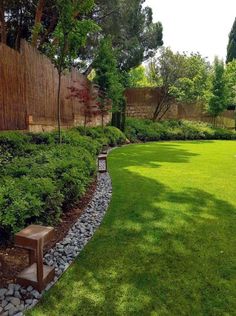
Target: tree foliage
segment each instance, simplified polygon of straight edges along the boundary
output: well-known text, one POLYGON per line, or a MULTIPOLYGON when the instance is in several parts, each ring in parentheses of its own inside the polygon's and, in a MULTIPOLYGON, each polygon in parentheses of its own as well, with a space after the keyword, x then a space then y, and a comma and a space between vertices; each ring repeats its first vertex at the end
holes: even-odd
POLYGON ((94 32, 99 31, 99 27, 89 18, 83 18, 83 14, 88 14, 93 8, 94 4, 93 0, 76 1, 70 0, 57 0, 56 5, 57 10, 58 14, 58 22, 56 27, 52 35, 52 41, 45 45, 44 49, 47 54, 51 59, 57 68, 61 68, 62 70, 71 66, 76 58, 78 57, 78 50, 86 45, 88 35, 94 32), (81 15, 81 19, 77 19, 79 13, 81 15))
POLYGON ((58 22, 53 34, 53 40, 45 46, 45 51, 51 59, 58 71, 59 79, 58 85, 57 102, 59 140, 61 143, 61 119, 60 100, 61 78, 62 73, 65 69, 70 67, 77 56, 77 52, 79 48, 85 46, 88 34, 99 29, 97 25, 91 19, 77 19, 78 13, 82 16, 89 13, 92 9, 94 5, 93 0, 76 1, 72 0, 57 0, 56 5, 58 16, 58 22))
POLYGON ((236 18, 235 18, 231 31, 229 35, 229 40, 227 48, 227 54, 226 63, 230 62, 234 59, 236 59, 236 18))
POLYGON ((130 70, 127 77, 127 86, 132 88, 145 87, 153 87, 154 85, 154 83, 150 81, 148 77, 146 72, 146 68, 142 65, 139 66, 130 70))
POLYGON ((93 117, 100 113, 99 104, 98 95, 94 86, 89 84, 88 82, 81 83, 77 81, 76 80, 72 86, 68 87, 69 93, 70 94, 66 97, 69 99, 77 99, 82 105, 82 113, 84 117, 84 126, 86 132, 86 128, 87 124, 92 122, 93 117))
POLYGON ((153 60, 149 65, 148 75, 151 81, 157 86, 162 88, 162 96, 156 107, 153 117, 154 120, 162 118, 171 106, 173 99, 178 102, 192 103, 197 102, 205 103, 207 99, 210 81, 209 78, 210 65, 199 53, 189 55, 178 53, 180 52, 175 53, 169 48, 162 48, 158 57, 153 60))
POLYGON ((20 45, 20 39, 22 38, 26 39, 30 39, 32 32, 31 32, 33 28, 34 24, 35 14, 35 9, 38 1, 34 0, 33 1, 21 0, 18 1, 14 0, 2 0, 1 3, 2 18, 1 21, 1 34, 5 33, 5 41, 1 36, 1 41, 6 43, 10 46, 18 49, 20 45))
POLYGON ((110 1, 100 0, 97 3, 98 10, 100 10, 100 14, 98 17, 113 10, 113 13, 105 18, 101 18, 99 24, 101 27, 104 36, 110 35, 112 39, 113 44, 119 52, 118 57, 118 63, 121 69, 126 71, 141 64, 145 60, 152 56, 156 53, 156 49, 163 44, 162 37, 162 26, 160 22, 154 23, 153 24, 152 9, 148 7, 143 7, 145 0, 130 0, 128 6, 126 1, 120 0, 114 0, 110 1))
POLYGON ((96 74, 94 81, 98 84, 100 91, 100 95, 103 95, 112 100, 112 104, 113 120, 115 126, 119 123, 114 121, 116 121, 117 113, 121 113, 124 100, 123 94, 124 88, 122 84, 122 80, 114 50, 112 46, 111 38, 107 38, 101 40, 98 52, 94 62, 94 67, 96 74))
POLYGON ((234 59, 234 60, 228 63, 227 63, 225 71, 225 76, 228 93, 228 99, 230 104, 236 104, 236 59, 234 59))
MULTIPOLYGON (((130 0, 128 7, 126 2, 122 0, 97 0, 93 7, 93 0, 86 0, 78 1, 76 0, 72 2, 74 6, 79 6, 78 10, 74 12, 74 19, 78 21, 91 20, 96 24, 100 26, 100 33, 95 35, 89 34, 87 37, 87 44, 86 48, 78 47, 76 53, 79 58, 78 67, 85 70, 88 65, 92 65, 98 48, 100 39, 109 36, 111 37, 113 46, 117 49, 117 53, 118 64, 121 69, 126 71, 141 64, 145 60, 154 55, 158 47, 162 45, 162 26, 160 22, 153 24, 152 9, 144 6, 144 0, 130 0), (89 5, 92 10, 87 10, 89 5)), ((2 27, 1 36, 1 41, 6 41, 12 47, 19 48, 21 38, 31 41, 33 45, 38 47, 44 54, 46 44, 53 42, 55 30, 60 22, 60 10, 57 0, 2 0, 0 7, 0 19, 2 27)), ((88 67, 88 74, 92 68, 88 67)), ((86 31, 87 25, 84 25, 86 31)))
POLYGON ((214 62, 214 69, 212 81, 211 96, 209 100, 208 108, 208 112, 215 118, 225 110, 228 104, 228 95, 229 97, 227 86, 225 72, 224 65, 223 61, 222 61, 217 58, 216 58, 214 62))

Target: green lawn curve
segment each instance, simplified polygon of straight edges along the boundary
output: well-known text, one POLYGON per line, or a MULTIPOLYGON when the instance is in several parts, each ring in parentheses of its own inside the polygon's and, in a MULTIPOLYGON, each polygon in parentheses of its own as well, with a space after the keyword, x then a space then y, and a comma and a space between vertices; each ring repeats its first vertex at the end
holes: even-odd
POLYGON ((101 226, 75 262, 59 281, 44 297, 40 304, 27 314, 36 316, 43 315, 97 315, 150 315, 223 316, 236 315, 236 141, 192 141, 190 142, 162 142, 130 145, 115 149, 109 154, 109 170, 112 178, 113 188, 112 202, 101 226))

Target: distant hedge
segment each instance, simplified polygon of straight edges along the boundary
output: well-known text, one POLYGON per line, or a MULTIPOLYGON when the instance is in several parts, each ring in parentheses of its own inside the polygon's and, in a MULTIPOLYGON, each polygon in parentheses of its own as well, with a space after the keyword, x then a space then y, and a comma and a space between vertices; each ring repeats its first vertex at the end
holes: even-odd
POLYGON ((26 134, 18 132, 4 132, 0 133, 0 235, 3 234, 8 238, 13 234, 29 224, 34 223, 49 225, 55 225, 59 220, 63 211, 80 199, 85 192, 87 187, 95 175, 96 169, 96 157, 103 146, 114 146, 124 143, 126 139, 123 133, 119 130, 113 127, 105 127, 104 129, 100 128, 77 128, 63 132, 61 145, 57 144, 57 133, 54 132, 50 133, 26 134))
POLYGON ((125 133, 127 137, 131 142, 144 141, 175 140, 200 140, 209 139, 236 140, 236 132, 229 130, 221 128, 215 128, 208 124, 201 122, 197 122, 182 120, 178 121, 172 120, 167 121, 155 122, 148 120, 142 120, 138 119, 128 118, 126 121, 125 133))

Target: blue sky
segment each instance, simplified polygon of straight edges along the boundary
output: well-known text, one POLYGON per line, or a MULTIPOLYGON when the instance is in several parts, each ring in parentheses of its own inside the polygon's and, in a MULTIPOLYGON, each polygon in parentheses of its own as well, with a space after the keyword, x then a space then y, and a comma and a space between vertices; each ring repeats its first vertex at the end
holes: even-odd
POLYGON ((145 5, 152 6, 154 21, 161 21, 164 29, 164 45, 171 47, 174 51, 199 52, 205 57, 212 61, 216 55, 225 60, 226 54, 226 49, 228 41, 228 35, 230 31, 236 15, 236 0, 184 0, 146 0, 145 5))

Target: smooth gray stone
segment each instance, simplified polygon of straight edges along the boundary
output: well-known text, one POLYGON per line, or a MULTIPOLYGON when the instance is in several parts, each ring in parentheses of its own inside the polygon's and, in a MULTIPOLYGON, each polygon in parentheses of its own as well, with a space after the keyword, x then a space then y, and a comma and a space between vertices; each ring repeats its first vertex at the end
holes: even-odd
POLYGON ((33 301, 33 299, 26 299, 25 302, 27 305, 31 305, 33 301))
POLYGON ((7 290, 8 289, 2 288, 0 290, 0 297, 4 296, 6 294, 7 290))
POLYGON ((12 303, 8 303, 4 308, 5 311, 9 311, 10 309, 14 308, 14 305, 12 303))
POLYGON ((15 307, 14 307, 10 309, 9 312, 9 316, 11 316, 15 315, 18 311, 19 310, 15 307))
POLYGON ((14 289, 12 288, 10 288, 6 293, 5 295, 10 296, 12 296, 14 293, 14 289))
POLYGON ((28 293, 29 292, 33 291, 33 287, 32 286, 28 286, 27 289, 28 293))
POLYGON ((8 303, 8 301, 7 300, 3 300, 2 303, 2 307, 4 308, 8 303))
POLYGON ((13 298, 10 298, 10 302, 15 306, 21 305, 20 304, 21 302, 19 298, 15 297, 11 297, 13 298))

